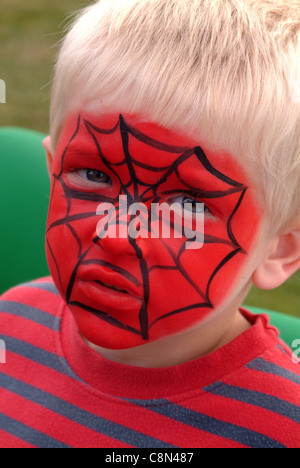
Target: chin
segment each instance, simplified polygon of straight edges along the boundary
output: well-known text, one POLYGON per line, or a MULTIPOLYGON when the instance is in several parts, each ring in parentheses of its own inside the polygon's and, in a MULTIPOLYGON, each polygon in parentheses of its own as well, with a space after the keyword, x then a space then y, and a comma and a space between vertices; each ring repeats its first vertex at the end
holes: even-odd
POLYGON ((87 311, 75 310, 71 310, 80 333, 86 340, 96 346, 107 349, 116 350, 128 349, 140 346, 150 342, 150 340, 144 340, 141 336, 125 329, 119 328, 108 323, 104 320, 86 312, 87 311))

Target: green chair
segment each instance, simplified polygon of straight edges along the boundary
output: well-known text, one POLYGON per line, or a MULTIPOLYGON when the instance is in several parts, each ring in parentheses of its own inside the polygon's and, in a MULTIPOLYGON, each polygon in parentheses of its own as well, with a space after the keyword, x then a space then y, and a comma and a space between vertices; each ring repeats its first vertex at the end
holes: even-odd
POLYGON ((46 166, 45 150, 42 145, 42 141, 45 135, 35 131, 11 127, 0 127, 0 212, 1 216, 0 227, 0 294, 14 285, 44 276, 49 275, 45 253, 45 230, 50 188, 50 184, 46 166))

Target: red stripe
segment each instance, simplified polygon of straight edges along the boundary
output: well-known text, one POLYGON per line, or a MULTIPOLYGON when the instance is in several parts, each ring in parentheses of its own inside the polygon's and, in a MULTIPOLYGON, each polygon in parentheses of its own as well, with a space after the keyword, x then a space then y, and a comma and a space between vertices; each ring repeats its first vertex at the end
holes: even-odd
POLYGON ((11 313, 7 313, 1 312, 1 308, 0 306, 1 322, 0 338, 6 335, 20 340, 37 347, 49 352, 53 353, 55 350, 55 337, 59 332, 54 331, 40 324, 35 323, 33 328, 32 320, 22 317, 17 317, 15 320, 11 313))
POLYGON ((0 448, 6 449, 7 448, 24 448, 22 449, 29 448, 36 448, 35 446, 24 441, 0 429, 0 448))

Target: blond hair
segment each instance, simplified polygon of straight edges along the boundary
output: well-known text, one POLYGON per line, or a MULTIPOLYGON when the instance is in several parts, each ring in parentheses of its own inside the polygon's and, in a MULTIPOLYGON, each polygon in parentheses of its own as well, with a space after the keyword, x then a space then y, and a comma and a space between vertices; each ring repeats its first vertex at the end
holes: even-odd
POLYGON ((262 187, 266 213, 272 216, 276 229, 300 216, 299 84, 299 52, 300 0, 101 0, 80 12, 63 42, 56 65, 51 104, 50 131, 55 151, 67 111, 96 103, 98 113, 107 109, 144 114, 155 122, 172 130, 179 130, 214 147, 230 152, 249 169, 249 177, 262 187))

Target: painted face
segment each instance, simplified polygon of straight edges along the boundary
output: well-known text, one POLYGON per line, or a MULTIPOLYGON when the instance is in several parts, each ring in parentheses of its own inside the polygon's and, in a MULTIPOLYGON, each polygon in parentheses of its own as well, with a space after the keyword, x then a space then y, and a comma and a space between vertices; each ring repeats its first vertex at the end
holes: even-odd
POLYGON ((189 138, 171 132, 152 123, 141 121, 137 116, 112 114, 99 116, 83 113, 68 116, 54 159, 46 243, 49 268, 57 287, 73 314, 82 335, 96 345, 113 349, 125 349, 173 335, 198 325, 221 307, 228 298, 240 275, 257 232, 261 215, 254 197, 243 171, 235 159, 227 154, 210 152, 189 138), (198 203, 204 203, 204 245, 200 248, 187 248, 187 237, 175 236, 179 222, 174 212, 169 238, 160 234, 159 219, 150 216, 152 204, 178 203, 193 224, 198 203), (120 231, 109 232, 114 227, 128 224, 132 218, 121 210, 120 195, 128 204, 143 203, 148 209, 148 230, 151 226, 158 236, 151 235, 135 237, 120 235, 120 231), (106 236, 99 235, 99 223, 105 214, 99 214, 99 205, 104 203, 116 208, 106 225, 106 236))

